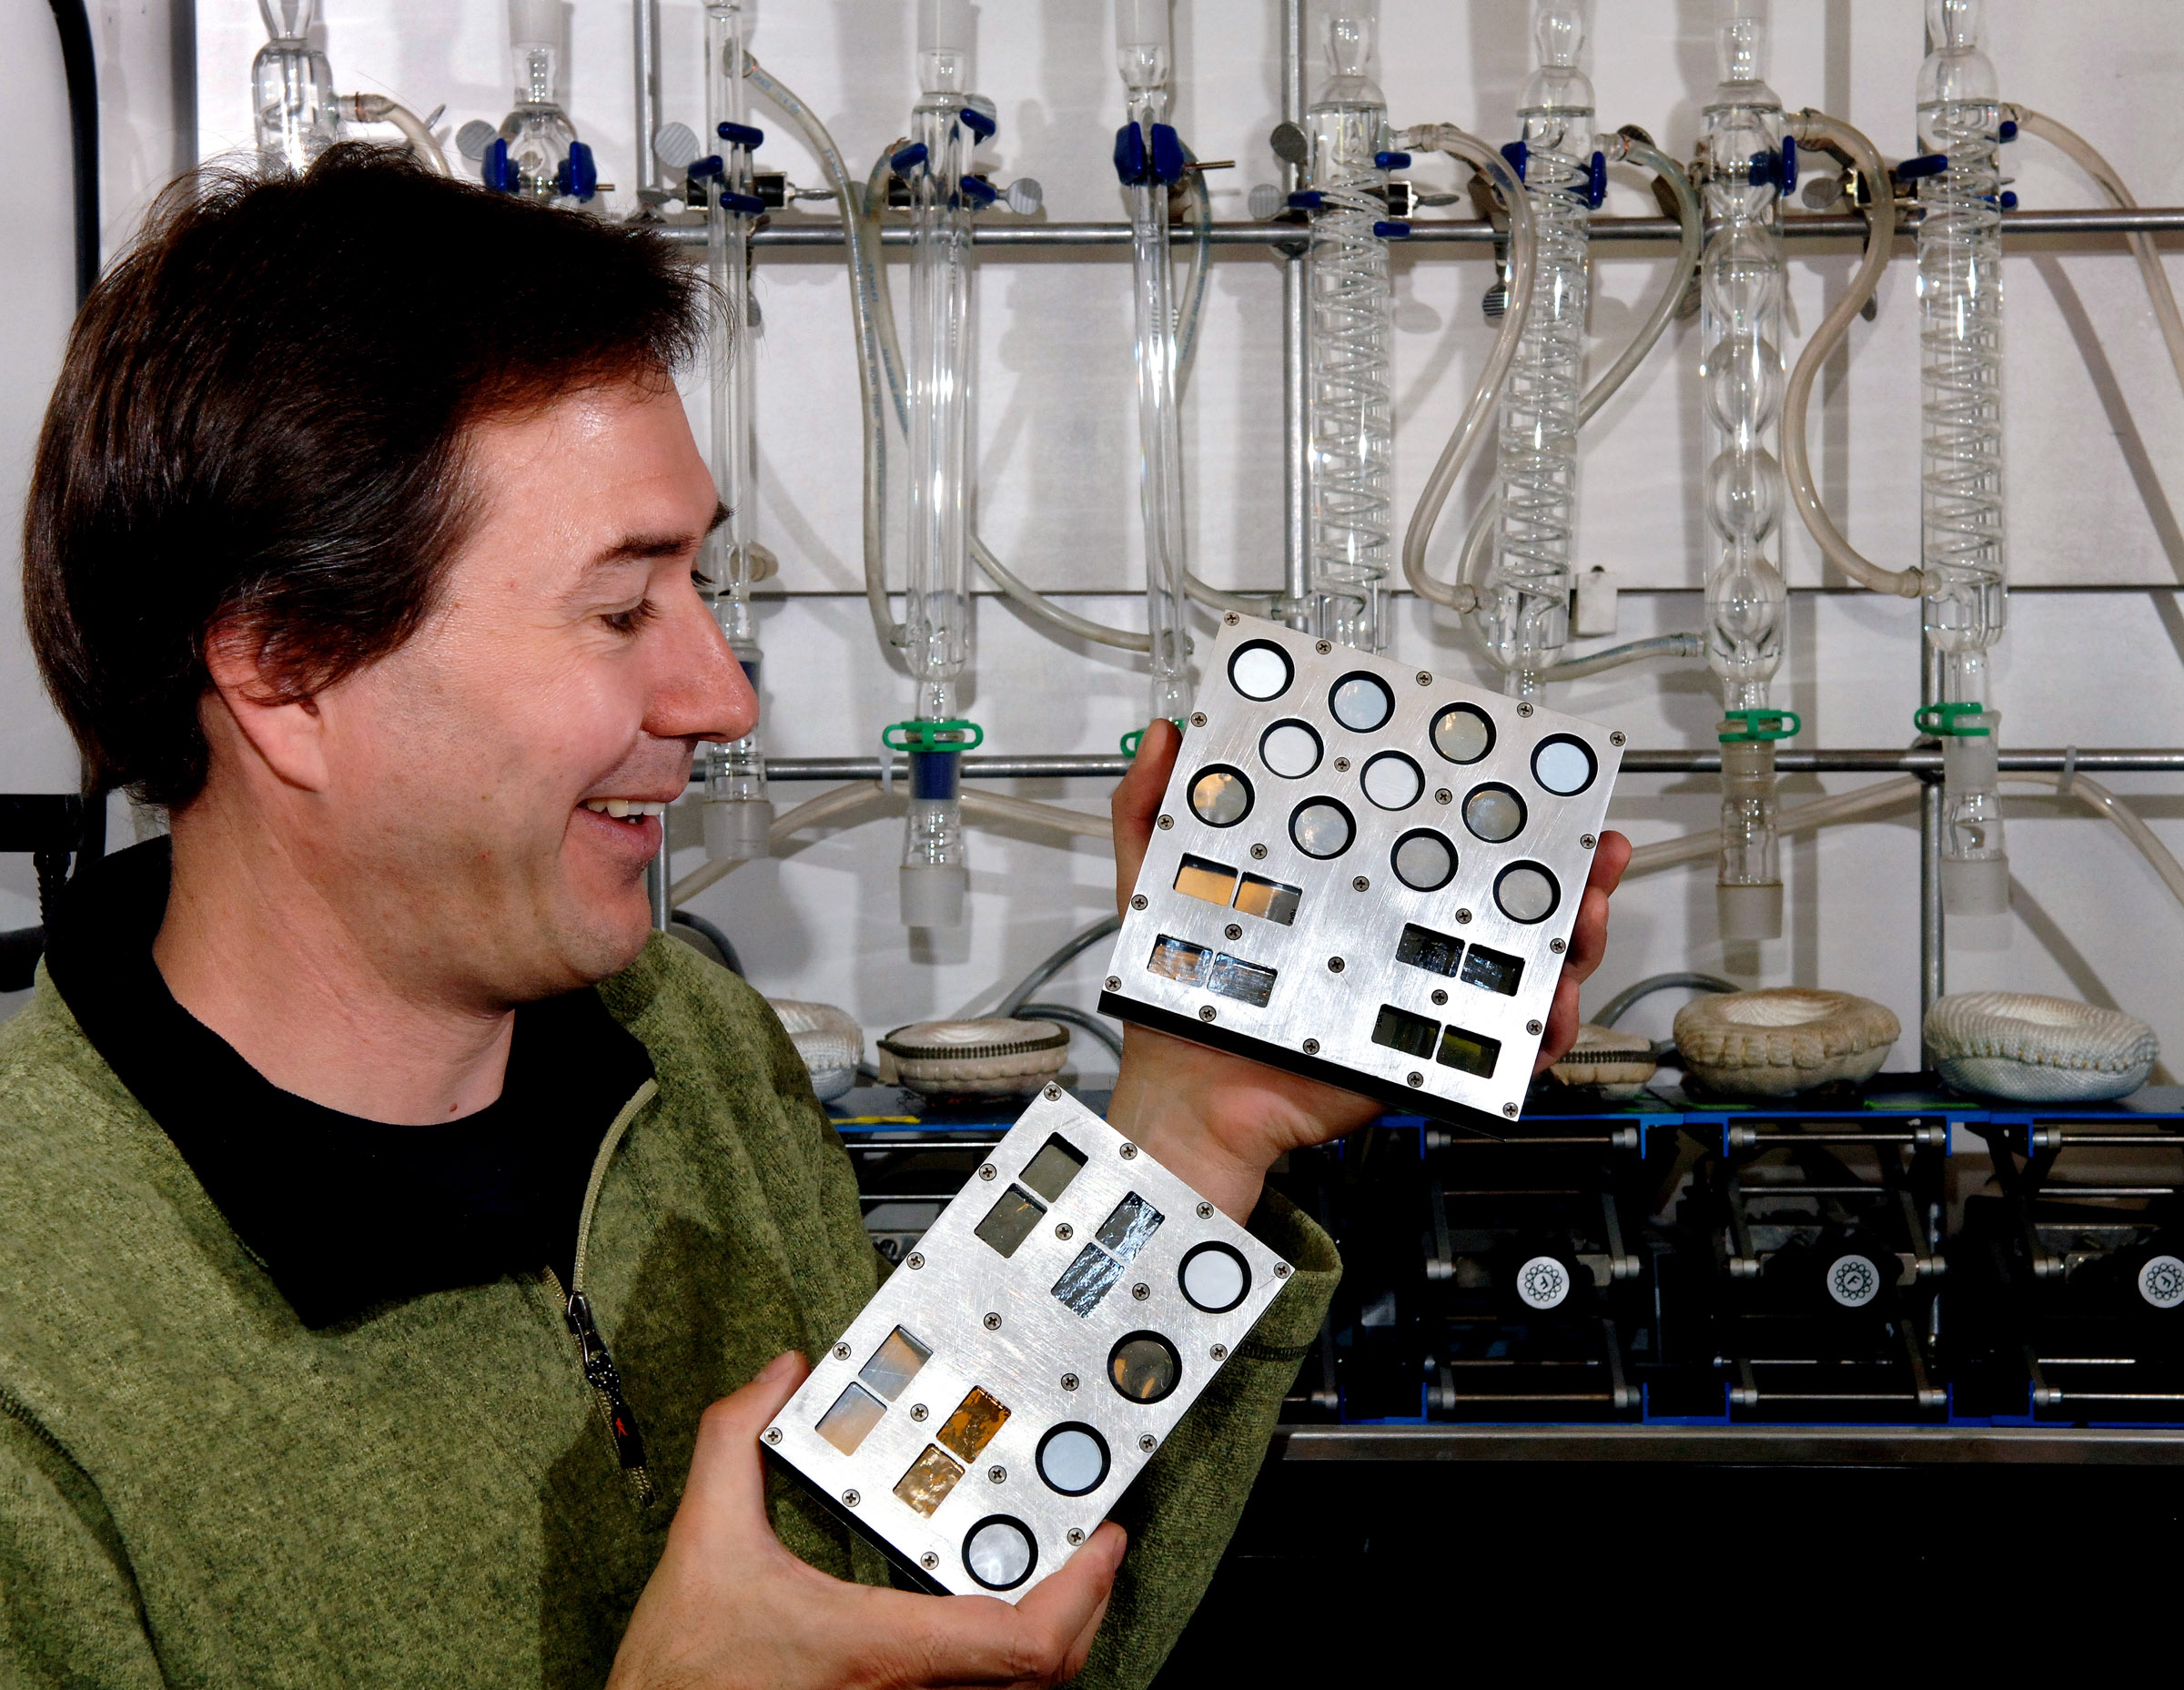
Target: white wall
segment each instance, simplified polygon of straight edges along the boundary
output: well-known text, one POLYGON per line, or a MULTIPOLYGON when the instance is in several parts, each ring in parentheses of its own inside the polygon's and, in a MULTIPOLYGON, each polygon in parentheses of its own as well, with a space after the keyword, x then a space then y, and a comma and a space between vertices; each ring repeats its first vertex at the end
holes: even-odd
MULTIPOLYGON (((2169 506, 2184 476, 2184 406, 2129 260, 2113 241, 2038 250, 2028 241, 2008 259, 2011 571, 2022 590, 1997 670, 2009 740, 2022 744, 2184 742, 2184 536, 2169 506)), ((980 310, 981 528, 1005 560, 1087 613, 1130 622, 1138 570, 1127 259, 986 255, 980 310)), ((767 254, 760 267, 761 535, 784 559, 780 592, 764 604, 770 747, 779 754, 864 754, 908 703, 907 683, 876 657, 857 587, 855 388, 844 281, 833 258, 767 254)), ((1023 837, 976 836, 971 929, 915 956, 893 914, 896 825, 875 824, 816 840, 784 862, 743 867, 693 906, 727 926, 766 990, 844 1003, 874 1029, 976 1005, 1107 906, 1105 858, 1023 837)), ((1781 944, 1724 958, 1704 868, 1634 885, 1617 899, 1616 944, 1589 1005, 1639 975, 1685 965, 1866 991, 1916 1018, 1916 829, 1900 821, 1849 827, 1785 850, 1793 915, 1781 944)), ((2147 1017, 2184 1053, 2184 1012, 2167 987, 2184 916, 2104 825, 2029 800, 2011 806, 2020 921, 2010 951, 1952 957, 1953 984, 2005 984, 2113 999, 2147 1017)), ((1280 574, 1279 266, 1240 248, 1219 258, 1184 421, 1194 566, 1218 583, 1271 586, 1280 574)), ((1624 584, 1623 636, 1695 626, 1704 562, 1693 484, 1704 448, 1690 325, 1680 326, 1587 435, 1580 546, 1624 584)), ((1990 35, 2006 93, 2082 128, 2152 205, 2184 202, 2184 51, 2168 0, 2091 0, 2063 14, 2030 0, 1989 0, 1990 35)), ((999 175, 1038 177, 1055 220, 1120 216, 1107 151, 1120 108, 1106 6, 1080 0, 985 5, 976 80, 1000 106, 999 175)), ((1815 409, 1822 486, 1855 543, 1894 563, 1916 551, 1916 389, 1912 269, 1900 260, 1815 409)), ((1791 528, 1792 641, 1776 696, 1805 714, 1808 747, 1903 744, 1916 686, 1916 608, 1826 588, 1815 551, 1791 528)), ((909 0, 757 0, 754 53, 824 118, 858 172, 902 129, 912 95, 909 0)), ((422 114, 446 101, 442 132, 507 109, 503 8, 493 0, 328 0, 329 56, 340 86, 388 90, 422 114)), ((1056 648, 999 602, 985 602, 972 711, 1001 752, 1106 751, 1140 713, 1143 679, 1111 652, 1056 648)), ((1905 0, 1788 0, 1777 5, 1774 81, 1790 106, 1820 105, 1862 125, 1892 157, 1909 152, 1922 8, 1905 0)), ((1279 114, 1277 7, 1269 0, 1178 0, 1178 126, 1201 156, 1239 161, 1215 177, 1217 215, 1238 218, 1249 186, 1275 177, 1264 137, 1279 114)), ((1529 63, 1519 0, 1384 0, 1384 80, 1398 124, 1447 118, 1504 139, 1529 63)), ((1408 509, 1485 355, 1484 262, 1436 248, 1398 264, 1399 507, 1408 509)), ((1713 78, 1712 0, 1600 0, 1591 57, 1603 127, 1633 121, 1686 157, 1713 78)), ((570 107, 626 208, 632 177, 628 7, 581 0, 573 9, 570 107)), ((1639 745, 1706 744, 1715 704, 1704 674, 1651 667, 1577 684, 1560 703, 1616 721, 1639 745)), ((205 155, 248 142, 246 69, 263 32, 248 0, 207 0, 197 21, 198 140, 205 155)), ((1641 839, 1713 823, 1705 783, 1629 778, 1617 815, 1641 839)), ((1594 336, 1611 349, 1643 309, 1662 261, 1607 248, 1595 268, 1594 336)), ((666 116, 699 118, 699 7, 666 0, 666 116)), ((1406 597, 1391 649, 1403 660, 1463 675, 1477 668, 1460 633, 1406 597)), ((1793 251, 1792 339, 1807 336, 1853 266, 1849 250, 1793 251)), ((2091 204, 2094 191, 2036 141, 2007 155, 2027 207, 2091 204)), ((762 101, 763 158, 814 185, 816 166, 762 101)), ((35 370, 10 382, 0 419, 0 465, 35 415, 35 370)), ((30 723, 20 647, 1 647, 0 707, 30 723)), ((0 782, 58 784, 9 736, 0 782)), ((167 73, 141 43, 126 83, 132 102, 167 73)), ((1611 212, 1649 210, 1639 178, 1617 175, 1611 212)), ((2148 814, 2184 850, 2177 799, 2157 794, 2148 814)), ((8 55, 0 86, 39 74, 8 55)), ((65 223, 53 223, 51 265, 65 266, 65 223)), ((1432 554, 1445 572, 1460 511, 1432 554)), ((1040 794, 1094 805, 1086 785, 1040 794)), ((66 758, 45 726, 36 754, 66 758)), ((1670 999, 1642 1018, 1662 1030, 1670 999)))

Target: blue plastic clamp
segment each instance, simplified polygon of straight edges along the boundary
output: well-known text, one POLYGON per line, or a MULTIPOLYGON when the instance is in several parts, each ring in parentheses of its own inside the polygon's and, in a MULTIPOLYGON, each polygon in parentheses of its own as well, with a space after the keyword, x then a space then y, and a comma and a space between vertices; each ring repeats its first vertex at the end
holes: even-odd
POLYGON ((1304 190, 1287 195, 1287 205, 1290 209, 1317 210, 1321 207, 1323 197, 1320 190, 1304 190))
POLYGON ((1798 179, 1798 149, 1794 136, 1785 135, 1781 149, 1781 171, 1779 180, 1780 190, 1785 197, 1795 189, 1798 179))
POLYGON ((1528 147, 1522 139, 1503 145, 1499 150, 1512 167, 1520 183, 1524 182, 1528 157, 1528 147))
POLYGON ((2012 190, 2003 190, 1999 197, 2000 209, 2007 211, 2016 209, 2019 202, 2017 195, 2012 190))
POLYGON ((991 207, 998 197, 998 192, 990 184, 976 177, 967 175, 961 178, 961 189, 965 196, 975 202, 978 207, 991 207))
POLYGON ((913 143, 890 156, 890 168, 898 176, 906 179, 911 171, 928 161, 928 150, 924 143, 913 143))
POLYGON ((1116 133, 1113 153, 1113 162, 1119 181, 1125 185, 1136 185, 1147 179, 1147 158, 1142 128, 1137 122, 1124 124, 1116 133))
POLYGON ((2016 121, 2006 120, 2001 123, 1998 132, 1998 142, 2005 144, 2012 142, 2017 137, 2019 126, 2016 121))
POLYGON ((717 132, 720 138, 746 150, 754 150, 763 143, 763 132, 755 126, 723 121, 717 126, 717 132))
POLYGON ((494 191, 512 193, 517 189, 517 174, 510 156, 506 139, 497 137, 490 145, 480 162, 481 178, 485 187, 494 191))
POLYGON ((766 209, 765 202, 760 197, 749 194, 723 191, 719 195, 721 206, 726 210, 755 217, 763 215, 766 209))
POLYGON ((1604 203, 1607 183, 1604 153, 1596 150, 1592 157, 1588 177, 1586 197, 1589 208, 1597 209, 1604 203))
POLYGON ((1384 240, 1396 240, 1409 238, 1411 233, 1411 226, 1408 221, 1393 220, 1380 220, 1373 224, 1373 233, 1376 238, 1384 240))
POLYGON ((1892 173, 1898 181, 1910 181, 1944 173, 1949 167, 1946 155, 1934 154, 1907 158, 1896 165, 1892 173))
POLYGON ((959 122, 979 141, 990 139, 997 131, 997 121, 976 107, 966 106, 958 114, 959 122))
POLYGON ((1412 163, 1412 156, 1406 151, 1379 151, 1375 156, 1376 167, 1385 170, 1409 168, 1412 163))
POLYGON ((597 194, 598 174, 592 152, 588 145, 580 141, 571 143, 569 155, 557 168, 555 185, 560 196, 587 201, 597 194))
POLYGON ((1153 176, 1163 182, 1173 183, 1180 180, 1185 167, 1183 148, 1176 130, 1170 125, 1157 123, 1152 126, 1150 167, 1153 176))

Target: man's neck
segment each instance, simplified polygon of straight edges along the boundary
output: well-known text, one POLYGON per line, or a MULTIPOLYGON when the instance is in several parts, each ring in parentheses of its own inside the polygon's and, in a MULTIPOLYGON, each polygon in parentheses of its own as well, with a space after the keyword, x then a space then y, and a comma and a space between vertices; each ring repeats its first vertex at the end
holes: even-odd
POLYGON ((175 818, 172 886, 153 956, 170 993, 195 1018, 218 1035, 272 1085, 337 1111, 389 1124, 425 1125, 461 1118, 491 1104, 500 1095, 513 1029, 513 1008, 484 1008, 440 999, 414 982, 390 978, 330 899, 274 837, 195 805, 175 818))

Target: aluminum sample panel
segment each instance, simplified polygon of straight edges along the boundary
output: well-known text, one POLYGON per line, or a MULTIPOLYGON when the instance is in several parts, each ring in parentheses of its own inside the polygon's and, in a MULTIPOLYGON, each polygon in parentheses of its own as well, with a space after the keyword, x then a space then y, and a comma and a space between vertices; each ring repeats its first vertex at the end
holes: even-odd
POLYGON ((1474 1109, 1504 1123, 1519 1117, 1623 752, 1622 733, 1245 616, 1225 615, 1111 961, 1101 1010, 1455 1119, 1474 1109))
POLYGON ((761 1444, 804 1478, 831 1506, 927 1585, 949 1593, 997 1594, 1013 1603, 1066 1562, 1120 1497, 1289 1279, 1289 1265, 1058 1088, 1049 1088, 1018 1120, 763 1433, 761 1444))

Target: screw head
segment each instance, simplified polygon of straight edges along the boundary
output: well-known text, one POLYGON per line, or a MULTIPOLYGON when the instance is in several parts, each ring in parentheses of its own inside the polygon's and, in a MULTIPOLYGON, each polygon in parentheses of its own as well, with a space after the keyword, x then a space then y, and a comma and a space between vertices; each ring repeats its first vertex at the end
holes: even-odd
POLYGON ((854 1489, 848 1489, 842 1493, 841 1499, 845 1505, 854 1508, 859 1505, 861 1499, 860 1493, 854 1489))
MULTIPOLYGON (((1233 626, 1238 624, 1239 618, 1238 612, 1230 612, 1224 614, 1223 621, 1225 625, 1233 626)), ((1076 1542, 1081 1534, 1074 1535, 1071 1541, 1076 1542)))
MULTIPOLYGON (((1086 1535, 1082 1529, 1072 1527, 1066 1533, 1066 1540, 1072 1547, 1083 1544, 1086 1535)), ((1232 614, 1227 619, 1233 622, 1236 617, 1232 614)))
POLYGON ((906 1259, 905 1266, 914 1270, 920 1270, 925 1265, 925 1260, 921 1252, 913 1251, 906 1259))
POLYGON ((1066 1372, 1060 1376, 1059 1383, 1065 1391, 1075 1391, 1079 1388, 1080 1379, 1075 1372, 1066 1372))
POLYGON ((770 1445, 777 1445, 782 1442, 783 1434, 779 1426, 768 1428, 764 1434, 764 1441, 770 1445))
POLYGON ((1119 989, 1121 984, 1119 977, 1108 976, 1104 982, 1104 988, 1108 991, 1115 991, 1119 989))
POLYGON ((1589 851, 1594 848, 1597 843, 1596 835, 1588 833, 1581 835, 1579 843, 1582 848, 1589 851))
POLYGON ((1520 718, 1530 718, 1535 712, 1535 706, 1528 702, 1521 702, 1516 706, 1516 713, 1520 718))
POLYGON ((1061 1088, 1057 1086, 1050 1085, 1045 1088, 1043 1095, 1046 1100, 1052 1101, 1059 1101, 1062 1096, 1061 1088))
POLYGON ((1434 794, 1434 799, 1437 804, 1446 805, 1453 801, 1453 794, 1451 789, 1444 787, 1436 790, 1434 794))
POLYGON ((1413 1088, 1422 1087, 1423 1078, 1422 1072, 1417 1071, 1412 1071, 1407 1075, 1407 1083, 1413 1088))
POLYGON ((1140 1436, 1138 1442, 1140 1452, 1149 1454, 1158 1447, 1158 1440, 1154 1435, 1148 1433, 1140 1436))
POLYGON ((1208 1005, 1201 1007, 1198 1012, 1198 1017, 1202 1022, 1212 1023, 1217 1017, 1217 1011, 1214 1007, 1208 1005))
POLYGON ((1430 672, 1420 671, 1415 673, 1415 682, 1421 686, 1430 686, 1432 683, 1433 677, 1430 672))
POLYGON ((1351 767, 1350 761, 1347 756, 1338 756, 1334 761, 1332 765, 1337 773, 1346 772, 1351 767))
POLYGON ((1006 1482, 1007 1474, 1005 1466, 997 1463, 988 1467, 986 1476, 990 1483, 998 1484, 1006 1482))
POLYGON ((1138 1147, 1130 1142, 1126 1142, 1119 1148, 1119 1154, 1122 1159, 1128 1160, 1135 1159, 1138 1153, 1138 1147))
POLYGON ((1550 941, 1550 950, 1558 955, 1566 951, 1567 947, 1566 942, 1559 937, 1550 941))
POLYGON ((833 1349, 834 1358, 839 1360, 848 1360, 852 1352, 850 1344, 844 1342, 838 1342, 833 1349))
POLYGON ((1518 1105, 1513 1102, 1504 1103, 1502 1110, 1502 1114, 1509 1118, 1513 1119, 1517 1118, 1519 1112, 1518 1105))
POLYGON ((1538 1036, 1543 1032, 1543 1023, 1536 1018, 1527 1021, 1526 1027, 1527 1033, 1532 1036, 1538 1036))
POLYGON ((1309 1037, 1303 1040, 1300 1047, 1303 1053, 1309 1056, 1319 1054, 1321 1047, 1320 1041, 1316 1038, 1309 1037))
POLYGON ((922 1422, 928 1417, 929 1412, 927 1405, 921 1403, 915 1403, 910 1410, 910 1418, 915 1422, 922 1422))
POLYGON ((1286 1262, 1278 1262, 1273 1269, 1276 1279, 1285 1279, 1290 1275, 1291 1266, 1286 1262))
POLYGON ((1144 1282, 1138 1282, 1133 1285, 1131 1293, 1134 1300, 1141 1301, 1148 1300, 1150 1294, 1149 1285, 1144 1282))
POLYGON ((1471 912, 1467 908, 1461 908, 1456 911, 1455 919, 1460 925, 1468 924, 1472 918, 1471 912))
POLYGON ((1625 744, 1626 736, 1622 731, 1613 731, 1609 736, 1610 742, 1613 746, 1621 747, 1625 744))
POLYGON ((926 1551, 919 1557, 921 1566, 929 1571, 936 1569, 939 1560, 937 1554, 930 1551, 926 1551))
POLYGON ((1164 814, 1158 818, 1157 826, 1163 830, 1170 829, 1175 825, 1172 815, 1164 814))
POLYGON ((1324 655, 1329 654, 1332 649, 1331 643, 1324 639, 1315 642, 1315 651, 1318 654, 1324 655))
POLYGON ((990 1181, 996 1177, 996 1168, 989 1162, 982 1165, 978 1170, 978 1177, 983 1180, 990 1181))
POLYGON ((1268 855, 1268 847, 1263 844, 1253 844, 1249 848, 1249 855, 1255 860, 1262 860, 1268 855))
POLYGON ((1354 891, 1364 892, 1370 889, 1370 878, 1364 875, 1359 875, 1354 877, 1351 884, 1354 891))
POLYGON ((1340 956, 1332 956, 1328 959, 1327 966, 1330 972, 1338 974, 1343 972, 1346 966, 1345 960, 1340 956))
POLYGON ((1208 1201, 1201 1200, 1195 1206, 1195 1212, 1199 1219, 1211 1219, 1214 1214, 1214 1206, 1208 1201))
POLYGON ((1210 1347, 1209 1355, 1210 1359, 1218 1362, 1225 1360, 1228 1352, 1228 1345, 1217 1342, 1210 1347))
POLYGON ((1149 900, 1142 894, 1133 895, 1130 900, 1130 907, 1136 911, 1144 911, 1148 906, 1149 900))
POLYGON ((1224 936, 1228 939, 1233 941, 1240 939, 1242 936, 1242 929, 1239 924, 1228 924, 1224 929, 1224 936))
POLYGON ((1443 989, 1436 988, 1431 995, 1431 1002, 1438 1007, 1445 1005, 1448 1000, 1448 993, 1443 989))
POLYGON ((1070 1223, 1065 1221, 1057 1224, 1055 1229, 1055 1235, 1057 1239, 1067 1241, 1074 1236, 1074 1229, 1070 1223))
POLYGON ((1204 712, 1194 712, 1188 718, 1190 724, 1195 727, 1204 727, 1207 724, 1208 719, 1204 712))
POLYGON ((983 1318, 983 1323, 986 1331, 997 1331, 1003 1323, 1000 1313, 988 1311, 983 1318))

